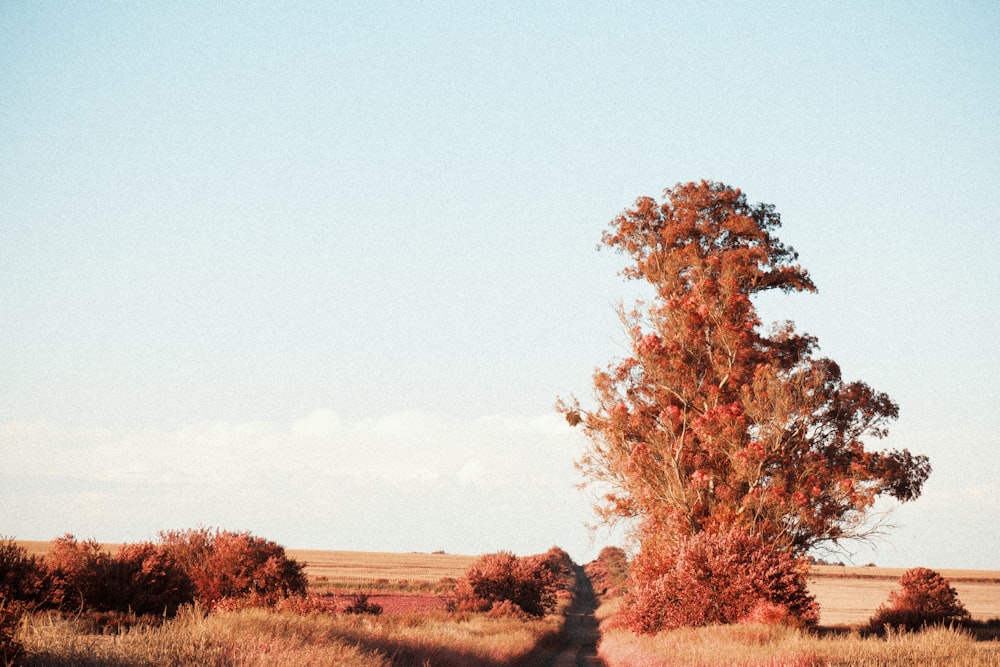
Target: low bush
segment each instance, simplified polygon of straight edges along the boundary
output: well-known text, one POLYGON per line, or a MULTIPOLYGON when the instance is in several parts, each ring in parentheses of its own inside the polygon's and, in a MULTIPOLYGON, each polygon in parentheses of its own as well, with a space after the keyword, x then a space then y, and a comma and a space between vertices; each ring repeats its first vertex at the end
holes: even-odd
MULTIPOLYGON (((98 619, 107 618, 110 625, 120 624, 121 620, 146 615, 173 616, 180 606, 197 600, 210 609, 225 603, 233 607, 270 606, 289 596, 305 596, 308 583, 302 565, 288 558, 280 545, 251 534, 201 529, 163 533, 159 543, 124 544, 115 555, 105 550, 94 540, 79 541, 69 534, 55 540, 50 551, 40 562, 40 588, 45 606, 63 610, 95 612, 98 619)), ((4 557, 0 546, 0 561, 4 557)))
POLYGON ((744 622, 772 621, 806 626, 818 623, 819 611, 814 598, 808 594, 804 566, 792 556, 738 530, 723 533, 700 533, 686 538, 670 553, 639 553, 630 570, 629 587, 622 610, 623 621, 636 633, 653 633, 672 628, 744 622))
POLYGON ((907 570, 898 581, 902 590, 890 592, 887 605, 881 605, 869 622, 869 630, 880 631, 887 627, 914 630, 927 626, 964 623, 970 619, 969 613, 958 598, 956 590, 950 585, 949 581, 936 572, 927 568, 920 567, 907 570))
POLYGON ((18 664, 18 659, 24 651, 24 646, 18 637, 18 632, 23 618, 30 608, 27 604, 19 600, 13 600, 0 596, 0 663, 5 665, 18 664))
POLYGON ((306 595, 308 582, 303 565, 287 557, 283 547, 273 542, 246 532, 235 532, 207 529, 164 532, 160 534, 163 547, 180 565, 191 579, 196 597, 209 609, 224 600, 250 598, 262 606, 273 605, 282 598, 292 595, 306 595))
POLYGON ((40 596, 43 586, 44 574, 36 558, 29 555, 26 549, 20 546, 11 538, 0 538, 0 598, 32 604, 41 602, 40 596))
POLYGON ((370 601, 368 594, 361 592, 357 592, 351 596, 351 601, 343 610, 344 613, 353 614, 381 615, 383 608, 379 605, 370 601))
POLYGON ((116 614, 173 616, 180 606, 194 601, 194 589, 190 578, 171 555, 163 547, 149 543, 126 544, 114 555, 104 550, 93 540, 79 542, 71 534, 54 540, 53 548, 42 562, 47 574, 47 601, 50 605, 63 610, 87 609, 117 619, 116 614))
POLYGON ((615 546, 605 546, 600 552, 597 558, 586 565, 585 570, 592 582, 596 592, 602 595, 615 596, 625 588, 628 574, 628 557, 624 550, 615 546))
POLYGON ((456 607, 461 610, 482 611, 505 605, 505 612, 516 615, 518 609, 529 616, 542 617, 556 606, 556 595, 564 562, 562 556, 551 551, 544 555, 521 558, 506 550, 495 553, 483 555, 470 565, 465 575, 456 586, 456 607))

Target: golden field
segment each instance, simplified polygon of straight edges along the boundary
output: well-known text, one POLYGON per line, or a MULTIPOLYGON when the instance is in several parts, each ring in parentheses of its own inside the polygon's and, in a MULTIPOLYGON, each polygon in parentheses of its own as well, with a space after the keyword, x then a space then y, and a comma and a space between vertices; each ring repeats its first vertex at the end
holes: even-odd
MULTIPOLYGON (((156 626, 139 626, 122 635, 96 635, 76 621, 38 613, 26 619, 20 634, 29 652, 23 664, 29 667, 73 665, 217 665, 221 667, 259 665, 338 665, 365 667, 444 665, 496 667, 505 664, 554 664, 539 647, 557 647, 565 620, 560 613, 529 621, 436 610, 423 613, 387 613, 379 617, 320 614, 301 615, 256 609, 206 614, 188 609, 172 620, 156 626)), ((911 634, 892 633, 886 639, 857 632, 888 597, 904 569, 868 567, 813 566, 809 585, 821 606, 820 632, 805 632, 791 628, 748 625, 683 629, 652 635, 636 635, 616 625, 614 616, 618 599, 605 600, 597 614, 603 629, 598 651, 608 667, 662 667, 724 665, 744 667, 781 667, 927 665, 1000 667, 1000 644, 992 631, 975 635, 968 631, 939 628, 911 634)), ((447 554, 288 550, 286 554, 304 564, 312 586, 319 592, 335 587, 369 590, 383 587, 418 588, 423 584, 441 584, 462 575, 475 556, 447 554)), ((942 570, 975 620, 1000 619, 1000 571, 942 570)), ((21 542, 31 553, 42 554, 50 547, 48 542, 21 542)))
POLYGON ((392 582, 435 583, 445 579, 456 579, 462 576, 477 556, 456 555, 440 553, 400 553, 287 549, 286 553, 291 558, 305 565, 305 570, 311 582, 321 581, 343 588, 361 588, 385 581, 392 582))
MULTIPOLYGON (((814 566, 810 569, 809 586, 821 607, 821 626, 852 626, 863 625, 888 598, 890 592, 899 588, 897 583, 905 568, 814 566)), ((1000 571, 944 569, 936 571, 949 580, 975 621, 984 621, 1000 617, 1000 571)))
MULTIPOLYGON (((304 564, 311 583, 318 588, 372 589, 402 582, 409 584, 431 583, 460 578, 477 556, 439 553, 405 553, 286 549, 288 556, 304 564)), ((906 568, 863 567, 816 565, 810 569, 810 589, 821 606, 821 626, 862 626, 887 599, 890 592, 898 588, 896 583, 906 568)), ((943 569, 938 573, 949 579, 974 620, 982 621, 1000 617, 1000 571, 943 569)), ((18 540, 19 544, 35 555, 43 555, 51 546, 51 542, 18 540)), ((114 551, 118 545, 105 543, 105 548, 114 551)))

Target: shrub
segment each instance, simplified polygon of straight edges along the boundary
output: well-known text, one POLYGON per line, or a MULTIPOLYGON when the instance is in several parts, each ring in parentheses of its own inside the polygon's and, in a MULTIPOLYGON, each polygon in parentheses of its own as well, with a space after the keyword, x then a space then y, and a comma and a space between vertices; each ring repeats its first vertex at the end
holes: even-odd
POLYGON ((20 600, 7 599, 0 594, 0 663, 5 665, 16 664, 18 659, 25 649, 17 636, 22 618, 28 610, 28 605, 20 600))
POLYGON ((137 615, 152 614, 174 616, 180 606, 194 601, 194 587, 191 579, 167 550, 161 546, 146 542, 124 545, 107 565, 103 574, 105 598, 99 601, 99 608, 111 611, 130 611, 137 615))
POLYGON ((547 555, 520 558, 510 552, 502 551, 481 556, 469 566, 464 577, 456 587, 458 609, 488 610, 509 601, 507 612, 515 611, 509 605, 514 605, 529 616, 542 617, 556 606, 557 564, 561 558, 551 558, 547 555))
POLYGON ((379 605, 370 601, 369 597, 366 593, 358 592, 351 596, 351 602, 343 609, 343 613, 352 614, 380 615, 384 609, 379 605))
POLYGON ((0 538, 0 597, 10 601, 15 600, 32 604, 40 602, 40 593, 42 589, 44 577, 40 566, 36 558, 29 555, 26 549, 16 544, 13 538, 0 538))
POLYGON ((949 581, 936 572, 927 568, 919 567, 905 571, 899 581, 902 590, 889 593, 888 605, 881 605, 869 622, 869 629, 879 631, 887 626, 912 630, 931 625, 967 622, 971 616, 958 598, 956 590, 950 585, 949 581))
POLYGON ((818 606, 807 590, 805 572, 801 563, 789 554, 754 537, 735 529, 724 533, 699 533, 684 539, 673 553, 640 553, 633 562, 629 582, 630 588, 623 605, 623 619, 634 632, 651 633, 677 627, 781 620, 798 625, 814 625, 818 620, 818 606))
POLYGON ((599 594, 613 596, 625 588, 628 572, 628 559, 624 550, 615 546, 607 546, 602 549, 597 558, 586 566, 585 571, 592 581, 595 589, 599 594))
POLYGON ((576 565, 568 553, 564 550, 557 546, 553 546, 546 553, 527 557, 530 566, 535 566, 549 570, 556 590, 572 590, 576 581, 575 569, 576 565))
POLYGON ((95 540, 78 541, 72 534, 67 534, 54 540, 51 549, 43 558, 41 563, 45 571, 47 588, 46 595, 46 604, 55 608, 65 610, 93 608, 95 602, 101 595, 102 582, 101 578, 111 559, 111 554, 103 550, 95 540))
POLYGON ((123 545, 115 556, 103 550, 97 542, 90 540, 79 542, 71 534, 54 540, 52 551, 42 560, 48 575, 48 603, 63 610, 86 609, 100 613, 97 618, 118 618, 117 614, 174 616, 181 605, 192 602, 194 598, 194 589, 191 580, 172 556, 163 547, 149 543, 123 545))
POLYGON ((160 536, 165 549, 180 565, 192 580, 196 597, 207 607, 212 608, 221 600, 229 598, 241 599, 249 598, 259 605, 272 605, 282 598, 291 595, 304 595, 308 587, 308 581, 301 564, 287 556, 283 547, 273 542, 246 532, 234 532, 206 529, 163 532, 160 536))

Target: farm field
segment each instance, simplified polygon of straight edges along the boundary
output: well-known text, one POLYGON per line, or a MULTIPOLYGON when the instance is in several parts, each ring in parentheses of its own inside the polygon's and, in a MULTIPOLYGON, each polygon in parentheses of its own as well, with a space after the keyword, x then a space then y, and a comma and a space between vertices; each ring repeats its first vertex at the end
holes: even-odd
MULTIPOLYGON (((864 624, 881 604, 886 602, 890 592, 898 589, 898 579, 905 572, 905 568, 814 566, 810 570, 809 589, 816 596, 821 608, 820 624, 824 626, 859 625, 864 624)), ((1000 617, 1000 571, 944 569, 937 571, 948 579, 974 620, 983 621, 1000 617)))
MULTIPOLYGON (((453 580, 463 575, 476 556, 435 553, 391 553, 288 549, 286 554, 304 564, 311 588, 332 605, 344 605, 352 591, 363 591, 384 610, 381 617, 339 614, 300 615, 251 609, 205 614, 189 610, 161 626, 141 627, 112 639, 78 627, 73 619, 57 620, 43 614, 30 617, 22 632, 29 650, 25 665, 45 667, 73 664, 263 664, 274 665, 339 664, 362 667, 435 664, 460 666, 510 664, 560 664, 564 653, 580 656, 596 650, 610 667, 656 664, 713 665, 722 656, 734 664, 803 665, 852 664, 860 665, 945 664, 1000 667, 1000 643, 950 630, 937 630, 885 640, 842 631, 807 633, 780 627, 733 626, 686 629, 655 635, 634 635, 609 621, 620 599, 610 599, 596 612, 604 634, 596 639, 594 613, 587 613, 595 629, 571 642, 574 634, 563 613, 528 622, 463 613, 456 616, 443 611, 453 580), (230 655, 244 656, 233 663, 230 655), (82 657, 91 662, 73 662, 82 657)), ((813 566, 809 585, 821 606, 821 627, 834 630, 862 626, 895 588, 903 569, 868 567, 813 566)), ((1000 618, 1000 571, 943 570, 976 621, 1000 618)), ((32 554, 45 554, 48 542, 21 542, 32 554)), ((578 610, 569 615, 585 630, 589 627, 578 610)))
POLYGON ((305 565, 305 571, 311 582, 322 582, 338 588, 382 587, 386 581, 395 584, 401 581, 409 583, 439 583, 443 579, 458 579, 477 556, 458 555, 439 553, 396 553, 286 549, 288 556, 305 565))
MULTIPOLYGON (((478 556, 437 553, 406 553, 286 549, 288 556, 304 564, 311 586, 319 591, 342 591, 363 590, 372 592, 372 601, 383 605, 386 611, 415 611, 426 608, 439 608, 437 595, 419 595, 418 591, 435 592, 430 584, 439 584, 438 588, 446 587, 442 579, 458 579, 478 556), (387 591, 399 591, 398 595, 390 595, 387 591)), ((898 588, 897 581, 906 568, 895 568, 816 565, 810 569, 810 589, 821 606, 821 626, 861 625, 865 623, 880 605, 886 602, 890 592, 898 588)), ((940 574, 949 579, 974 620, 1000 619, 1000 570, 940 569, 940 574)), ((50 541, 17 541, 32 554, 43 555, 50 547, 50 541)), ((113 551, 117 545, 105 544, 113 551)))

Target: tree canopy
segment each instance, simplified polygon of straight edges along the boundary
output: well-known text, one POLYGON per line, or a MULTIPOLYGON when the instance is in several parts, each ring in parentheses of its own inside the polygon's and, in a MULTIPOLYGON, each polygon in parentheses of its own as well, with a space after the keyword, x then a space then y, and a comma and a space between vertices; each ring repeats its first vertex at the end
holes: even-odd
POLYGON ((870 512, 878 496, 888 495, 904 502, 917 498, 931 469, 926 457, 902 451, 870 451, 864 440, 883 438, 899 407, 886 395, 859 381, 845 381, 836 362, 818 355, 817 338, 798 332, 790 321, 764 330, 751 297, 766 291, 811 292, 817 290, 794 250, 775 237, 781 218, 771 204, 750 204, 741 190, 705 180, 666 189, 662 203, 644 196, 612 221, 602 243, 630 258, 623 276, 648 282, 655 296, 620 314, 630 341, 630 355, 594 373, 594 408, 585 411, 577 400, 559 402, 559 409, 589 437, 589 448, 578 463, 586 478, 611 489, 599 509, 604 518, 637 517, 641 534, 667 544, 705 531, 722 533, 736 527, 779 548, 798 555, 819 544, 864 536, 871 529, 870 512))

